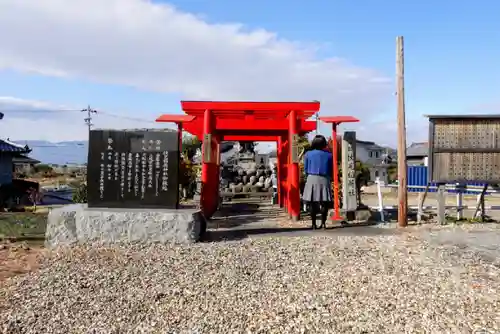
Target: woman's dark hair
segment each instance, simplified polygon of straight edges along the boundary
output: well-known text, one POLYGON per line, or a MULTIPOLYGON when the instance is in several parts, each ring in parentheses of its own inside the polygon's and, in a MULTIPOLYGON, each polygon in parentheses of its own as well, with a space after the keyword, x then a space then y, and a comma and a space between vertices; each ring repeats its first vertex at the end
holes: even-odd
POLYGON ((316 135, 312 141, 311 145, 311 149, 314 150, 322 150, 326 148, 328 144, 327 145, 327 141, 325 137, 321 135, 316 135))

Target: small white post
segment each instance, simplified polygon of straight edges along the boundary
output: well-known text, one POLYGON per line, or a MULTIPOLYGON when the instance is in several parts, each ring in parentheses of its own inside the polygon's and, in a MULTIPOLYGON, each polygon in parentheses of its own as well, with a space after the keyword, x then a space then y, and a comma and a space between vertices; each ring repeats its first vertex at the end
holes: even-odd
MULTIPOLYGON (((477 196, 476 203, 476 208, 480 207, 481 199, 481 194, 480 192, 477 196)), ((476 209, 474 213, 473 218, 478 218, 480 215, 481 214, 480 210, 476 209)))
POLYGON ((419 192, 418 195, 418 201, 417 218, 417 223, 421 224, 423 213, 423 199, 424 193, 419 192))
POLYGON ((375 182, 377 186, 377 190, 378 202, 379 206, 380 218, 382 222, 385 222, 383 202, 383 198, 382 195, 380 178, 378 177, 377 177, 375 182))
POLYGON ((457 191, 456 197, 457 215, 457 220, 459 220, 463 219, 463 208, 462 210, 463 202, 463 195, 462 188, 460 187, 456 187, 457 191))

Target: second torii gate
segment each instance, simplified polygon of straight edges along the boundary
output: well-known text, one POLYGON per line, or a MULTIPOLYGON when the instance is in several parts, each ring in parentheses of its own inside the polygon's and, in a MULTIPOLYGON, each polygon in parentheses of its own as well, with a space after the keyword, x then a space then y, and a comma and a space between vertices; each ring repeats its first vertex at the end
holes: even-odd
POLYGON ((277 143, 278 194, 280 206, 284 207, 292 221, 298 220, 300 215, 299 164, 298 140, 300 136, 316 129, 316 121, 306 121, 320 109, 320 102, 234 102, 212 101, 181 101, 181 106, 186 115, 162 115, 155 121, 160 122, 172 122, 178 125, 180 139, 184 130, 197 137, 203 142, 202 151, 202 177, 201 206, 204 214, 207 218, 211 217, 217 209, 218 202, 220 162, 219 144, 223 141, 272 141, 277 143))

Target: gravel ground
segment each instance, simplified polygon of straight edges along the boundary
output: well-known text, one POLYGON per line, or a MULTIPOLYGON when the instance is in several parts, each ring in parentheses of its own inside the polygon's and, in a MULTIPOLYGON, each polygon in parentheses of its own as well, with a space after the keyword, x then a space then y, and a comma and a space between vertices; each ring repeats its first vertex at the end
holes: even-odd
POLYGON ((273 333, 470 333, 477 329, 500 330, 500 269, 474 251, 451 245, 442 245, 416 237, 413 232, 400 235, 369 237, 352 236, 274 237, 184 246, 127 246, 109 248, 97 247, 62 249, 52 255, 41 270, 11 279, 0 291, 0 326, 4 333, 273 333))

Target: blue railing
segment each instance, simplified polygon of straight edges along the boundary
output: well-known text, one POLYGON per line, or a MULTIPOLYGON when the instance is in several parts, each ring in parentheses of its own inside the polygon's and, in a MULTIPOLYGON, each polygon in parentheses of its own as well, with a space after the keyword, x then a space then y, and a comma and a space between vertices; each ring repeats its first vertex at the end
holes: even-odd
MULTIPOLYGON (((424 192, 424 188, 427 184, 428 176, 428 167, 424 166, 408 166, 408 173, 407 177, 408 192, 424 192)), ((474 187, 482 187, 485 185, 482 183, 469 183, 465 186, 474 187)), ((464 194, 478 194, 478 191, 465 191, 464 194)), ((438 191, 434 188, 429 188, 428 192, 435 192, 438 191)), ((451 190, 451 189, 447 191, 455 194, 458 190, 451 190)), ((435 186, 437 185, 431 182, 430 186, 435 186)))

